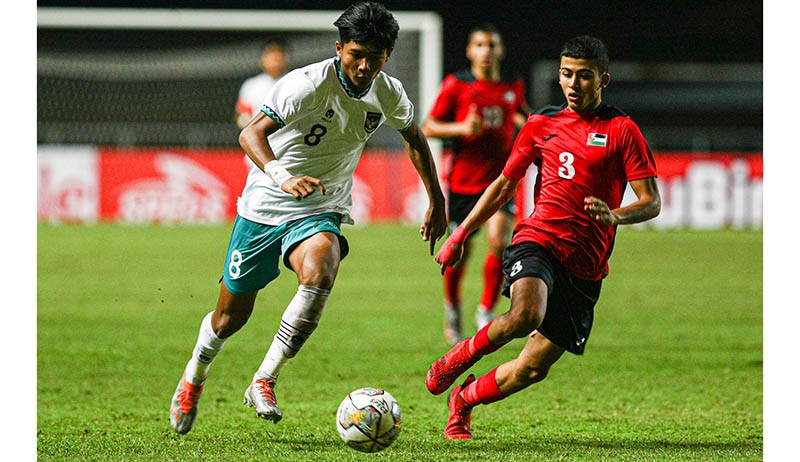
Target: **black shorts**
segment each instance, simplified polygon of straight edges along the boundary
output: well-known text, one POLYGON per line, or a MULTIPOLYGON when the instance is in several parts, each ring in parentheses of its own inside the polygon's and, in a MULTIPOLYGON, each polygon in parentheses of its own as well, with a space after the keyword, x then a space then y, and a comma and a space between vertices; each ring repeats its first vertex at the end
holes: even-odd
MULTIPOLYGON (((482 194, 466 195, 450 192, 448 196, 448 215, 449 227, 451 232, 464 220, 477 203, 482 194)), ((500 211, 504 212, 513 217, 516 215, 517 210, 515 198, 513 198, 500 207, 500 211)))
POLYGON ((525 277, 536 277, 542 279, 548 287, 548 296, 545 317, 537 331, 554 343, 577 355, 582 355, 592 327, 594 307, 599 299, 602 282, 575 278, 546 248, 536 243, 524 242, 507 247, 503 255, 503 268, 505 279, 503 295, 510 298, 510 287, 515 281, 525 277))

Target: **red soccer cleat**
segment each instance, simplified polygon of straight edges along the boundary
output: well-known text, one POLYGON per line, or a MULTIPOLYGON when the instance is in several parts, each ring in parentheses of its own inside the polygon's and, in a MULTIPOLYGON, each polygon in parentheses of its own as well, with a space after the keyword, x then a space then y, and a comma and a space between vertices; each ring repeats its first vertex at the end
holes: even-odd
POLYGON ((440 358, 431 365, 426 376, 426 387, 433 395, 438 395, 444 392, 454 383, 456 379, 478 361, 479 357, 473 357, 469 352, 469 338, 458 343, 442 357, 440 358))
POLYGON ((444 438, 451 440, 466 440, 471 439, 472 435, 471 428, 471 417, 472 407, 461 397, 460 392, 468 385, 476 380, 474 375, 470 374, 462 385, 455 387, 449 396, 448 400, 449 416, 448 422, 444 432, 444 438))

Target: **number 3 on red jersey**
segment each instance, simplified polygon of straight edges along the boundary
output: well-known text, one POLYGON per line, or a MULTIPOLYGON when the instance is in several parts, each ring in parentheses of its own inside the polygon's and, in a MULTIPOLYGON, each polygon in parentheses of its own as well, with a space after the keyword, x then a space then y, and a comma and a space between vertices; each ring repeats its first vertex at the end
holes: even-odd
POLYGON ((575 175, 575 169, 573 165, 574 159, 574 154, 565 151, 559 154, 559 159, 562 163, 558 170, 558 174, 561 178, 568 179, 572 179, 575 175))

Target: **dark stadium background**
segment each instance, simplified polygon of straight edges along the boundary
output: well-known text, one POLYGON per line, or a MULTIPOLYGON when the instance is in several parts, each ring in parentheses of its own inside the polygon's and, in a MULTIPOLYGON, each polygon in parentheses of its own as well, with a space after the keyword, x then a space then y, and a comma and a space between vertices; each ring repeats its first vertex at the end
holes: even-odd
MULTIPOLYGON (((524 73, 533 60, 556 55, 563 40, 570 36, 586 33, 596 35, 607 41, 612 53, 612 60, 641 61, 762 62, 763 11, 762 2, 749 0, 709 1, 586 1, 554 2, 514 1, 459 1, 389 0, 383 2, 390 10, 435 11, 441 15, 443 22, 444 70, 448 72, 465 65, 464 42, 468 30, 472 25, 483 22, 493 22, 502 28, 509 47, 506 68, 524 73)), ((38 6, 188 8, 269 9, 307 9, 344 10, 352 1, 293 0, 289 1, 165 1, 93 1, 90 5, 83 1, 38 0, 38 6)))
MULTIPOLYGON (((763 147, 763 84, 762 79, 763 15, 761 2, 746 0, 720 1, 660 1, 566 2, 480 1, 443 2, 386 0, 385 4, 392 11, 435 11, 442 17, 443 73, 449 73, 466 67, 465 42, 469 28, 484 21, 494 23, 503 31, 508 50, 503 70, 526 78, 529 103, 533 108, 562 101, 555 78, 535 81, 534 68, 544 60, 556 61, 563 40, 587 32, 608 42, 612 63, 612 82, 604 98, 636 118, 655 150, 704 151, 761 151, 763 147), (635 79, 621 71, 624 62, 641 66, 635 79), (697 68, 687 69, 686 65, 702 67, 700 79, 688 77, 697 68), (655 63, 670 65, 674 67, 655 67, 655 63)), ((52 129, 54 122, 95 118, 94 122, 113 120, 137 106, 126 105, 124 110, 111 103, 101 103, 99 108, 80 102, 71 102, 67 95, 101 95, 96 90, 39 79, 39 102, 61 102, 62 106, 54 109, 40 103, 38 113, 38 143, 121 144, 100 130, 52 129)), ((41 0, 38 7, 103 7, 146 8, 343 10, 353 1, 195 1, 191 2, 125 1, 97 1, 93 2, 41 0)), ((220 127, 204 130, 209 139, 195 144, 208 146, 230 144, 235 140, 234 127, 227 122, 231 95, 217 95, 214 91, 236 88, 244 75, 222 85, 216 84, 201 91, 220 106, 196 111, 190 116, 220 127)), ((61 34, 39 30, 38 47, 48 50, 124 46, 125 40, 96 40, 92 34, 61 34)), ((186 40, 212 45, 223 37, 202 32, 177 36, 158 32, 134 41, 136 47, 158 46, 171 36, 181 45, 192 46, 186 40)), ((186 130, 160 123, 161 134, 151 129, 151 139, 140 139, 134 144, 181 144, 185 136, 176 134, 186 130)), ((150 108, 139 119, 166 121, 166 116, 150 108)), ((170 118, 189 117, 168 110, 170 118)), ((374 144, 383 146, 383 137, 377 136, 374 144)), ((239 39, 249 36, 247 32, 239 32, 239 39)))

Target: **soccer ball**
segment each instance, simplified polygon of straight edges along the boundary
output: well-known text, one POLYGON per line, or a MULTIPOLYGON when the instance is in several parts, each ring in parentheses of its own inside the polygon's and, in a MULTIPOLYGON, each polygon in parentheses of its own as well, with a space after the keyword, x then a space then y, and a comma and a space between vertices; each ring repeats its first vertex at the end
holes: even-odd
POLYGON ((366 387, 355 390, 348 394, 341 403, 337 412, 336 424, 339 435, 347 445, 359 451, 367 453, 378 452, 390 446, 398 437, 401 431, 402 419, 400 406, 392 395, 384 390, 366 387))

